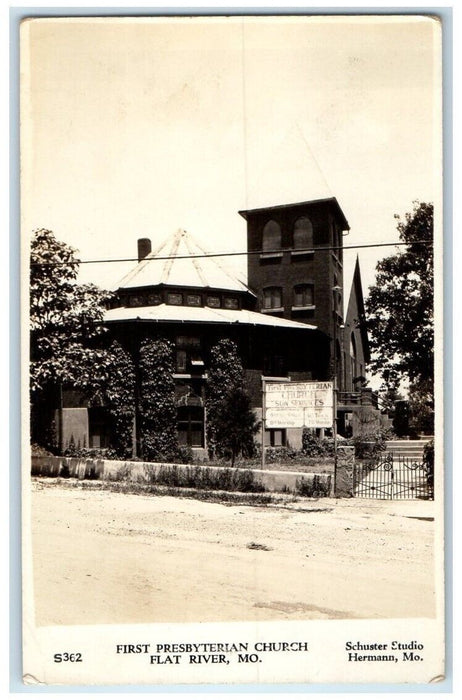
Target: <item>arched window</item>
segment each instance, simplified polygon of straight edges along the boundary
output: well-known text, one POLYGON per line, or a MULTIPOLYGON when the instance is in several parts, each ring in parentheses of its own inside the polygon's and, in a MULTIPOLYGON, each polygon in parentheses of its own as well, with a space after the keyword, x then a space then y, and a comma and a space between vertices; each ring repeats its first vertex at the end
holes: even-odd
POLYGON ((356 343, 355 339, 354 332, 352 332, 350 338, 350 354, 351 370, 351 374, 352 382, 356 378, 357 374, 357 352, 356 343))
POLYGON ((336 342, 336 350, 335 365, 336 363, 335 371, 337 379, 337 388, 341 390, 342 388, 342 379, 343 375, 342 368, 342 356, 341 345, 338 339, 336 342))
POLYGON ((282 237, 281 233, 281 229, 278 223, 273 220, 269 220, 265 225, 263 231, 263 243, 262 247, 264 251, 268 251, 277 250, 281 248, 282 237))
POLYGON ((308 217, 300 217, 295 223, 293 237, 293 247, 296 249, 311 249, 313 246, 313 227, 311 221, 308 217))
POLYGON ((338 276, 334 273, 334 286, 332 290, 333 308, 338 314, 342 315, 342 290, 338 283, 338 276))

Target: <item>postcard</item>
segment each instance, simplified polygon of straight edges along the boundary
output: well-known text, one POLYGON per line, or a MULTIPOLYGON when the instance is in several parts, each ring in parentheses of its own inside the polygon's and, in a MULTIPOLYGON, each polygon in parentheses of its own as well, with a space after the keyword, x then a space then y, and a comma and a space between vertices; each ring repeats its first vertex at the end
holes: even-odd
POLYGON ((96 685, 436 683, 445 678, 443 387, 442 54, 441 20, 431 15, 381 15, 30 17, 20 27, 22 332, 23 682, 27 685, 96 685))

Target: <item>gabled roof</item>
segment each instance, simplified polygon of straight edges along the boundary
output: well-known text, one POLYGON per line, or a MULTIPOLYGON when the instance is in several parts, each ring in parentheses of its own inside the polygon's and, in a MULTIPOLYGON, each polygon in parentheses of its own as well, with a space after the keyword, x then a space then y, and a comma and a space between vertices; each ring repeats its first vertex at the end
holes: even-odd
POLYGON ((359 261, 359 257, 357 255, 353 276, 347 312, 346 318, 347 322, 351 313, 351 307, 353 304, 353 296, 356 300, 356 305, 358 312, 358 319, 355 321, 360 331, 366 363, 370 361, 370 351, 367 330, 365 323, 365 308, 359 261))
POLYGON ((252 293, 242 281, 225 270, 217 257, 206 257, 211 255, 199 245, 189 233, 180 228, 173 236, 169 236, 157 249, 153 251, 140 261, 134 269, 126 275, 116 287, 116 289, 136 288, 149 286, 168 285, 188 287, 202 287, 252 293))
POLYGON ((242 309, 238 310, 217 309, 206 307, 189 307, 161 304, 160 305, 140 307, 120 307, 106 311, 104 318, 104 323, 116 322, 139 321, 175 323, 202 323, 264 326, 268 327, 294 329, 306 331, 317 330, 315 326, 265 314, 242 309))

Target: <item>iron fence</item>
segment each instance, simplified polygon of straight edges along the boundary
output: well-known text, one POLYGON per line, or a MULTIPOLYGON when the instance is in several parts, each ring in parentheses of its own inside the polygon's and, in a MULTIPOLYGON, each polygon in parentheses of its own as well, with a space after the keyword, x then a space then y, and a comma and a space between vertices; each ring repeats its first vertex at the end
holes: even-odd
POLYGON ((354 468, 353 485, 353 492, 356 497, 383 499, 419 499, 432 500, 434 495, 433 470, 424 462, 392 453, 387 453, 375 459, 356 463, 354 468))

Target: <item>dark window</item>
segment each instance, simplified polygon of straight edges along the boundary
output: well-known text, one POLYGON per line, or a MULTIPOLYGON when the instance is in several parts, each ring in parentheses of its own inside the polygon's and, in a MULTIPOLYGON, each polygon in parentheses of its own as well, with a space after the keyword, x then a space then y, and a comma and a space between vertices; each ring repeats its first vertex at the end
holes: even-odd
POLYGON ((357 353, 356 342, 355 337, 352 331, 350 339, 350 356, 351 370, 352 382, 356 378, 357 374, 357 353))
POLYGON ((182 305, 183 303, 183 298, 182 294, 176 293, 169 293, 167 296, 167 303, 170 305, 182 305))
MULTIPOLYGON (((335 222, 333 223, 332 224, 332 240, 333 246, 338 246, 339 242, 339 231, 337 226, 335 222)), ((334 250, 334 253, 337 254, 337 250, 334 250)))
POLYGON ((201 306, 202 304, 200 295, 192 294, 188 294, 187 297, 187 305, 192 306, 201 306))
POLYGON ((269 220, 265 225, 263 231, 263 236, 262 247, 263 251, 271 251, 280 249, 282 240, 281 229, 278 223, 273 220, 269 220))
POLYGON ((155 293, 153 294, 149 294, 147 298, 147 301, 149 305, 158 305, 162 303, 162 299, 160 294, 155 293))
POLYGON ((110 436, 109 431, 110 420, 107 410, 103 407, 90 407, 88 410, 89 436, 89 447, 94 448, 107 448, 109 445, 110 436))
POLYGON ((176 370, 178 373, 182 373, 198 371, 200 372, 204 366, 202 355, 200 339, 198 337, 184 336, 178 336, 176 339, 176 370))
POLYGON ((138 307, 143 305, 144 301, 143 297, 139 295, 131 295, 129 298, 129 306, 132 307, 138 307))
POLYGON ((191 336, 181 335, 176 337, 176 346, 179 348, 189 348, 200 349, 201 345, 200 338, 191 336))
POLYGON ((215 308, 219 308, 221 305, 220 297, 216 296, 208 296, 207 299, 207 305, 210 307, 215 308))
POLYGON ((263 309, 280 309, 282 306, 282 288, 278 287, 269 287, 263 290, 263 309))
POLYGON ((337 388, 342 390, 342 358, 341 345, 338 339, 336 342, 334 369, 337 379, 337 388))
POLYGON ((177 372, 181 373, 185 373, 187 368, 187 354, 185 350, 177 350, 176 353, 176 368, 177 372))
POLYGON ((301 217, 294 223, 293 246, 296 249, 312 249, 313 245, 313 227, 309 217, 301 217))
POLYGON ((337 313, 342 314, 342 290, 338 283, 338 277, 334 273, 334 287, 332 291, 333 299, 333 308, 337 313))
POLYGON ((332 252, 337 258, 342 263, 343 252, 342 245, 342 229, 338 227, 338 225, 334 222, 332 225, 332 242, 333 248, 332 252))
POLYGON ((177 418, 178 440, 180 445, 188 445, 192 447, 204 447, 204 410, 202 406, 181 406, 177 408, 177 418))
POLYGON ((270 429, 265 431, 265 445, 275 447, 284 447, 286 444, 286 429, 270 429))
POLYGON ((298 285, 294 287, 294 307, 305 307, 314 305, 314 286, 311 284, 305 284, 303 285, 298 285))
POLYGON ((239 307, 238 301, 237 298, 231 297, 225 297, 224 300, 224 308, 229 309, 238 309, 239 307))
POLYGON ((264 357, 263 371, 266 376, 272 376, 277 377, 286 376, 287 373, 286 368, 286 364, 285 357, 281 355, 267 353, 264 357))

